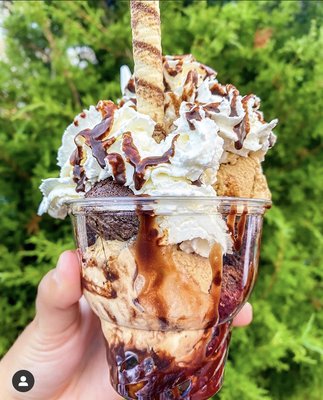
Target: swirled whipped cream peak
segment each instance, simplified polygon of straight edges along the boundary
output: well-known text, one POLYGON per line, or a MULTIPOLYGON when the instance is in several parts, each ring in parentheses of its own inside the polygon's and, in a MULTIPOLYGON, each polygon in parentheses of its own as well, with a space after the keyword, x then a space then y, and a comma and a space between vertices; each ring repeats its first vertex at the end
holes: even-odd
MULTIPOLYGON (((104 180, 112 180, 118 185, 127 187, 134 195, 163 196, 229 196, 270 198, 270 193, 260 164, 268 150, 274 145, 276 138, 272 131, 278 121, 265 122, 260 107, 260 98, 251 94, 244 96, 231 84, 223 85, 216 80, 217 73, 212 69, 196 61, 192 55, 178 56, 164 56, 163 61, 165 92, 165 102, 164 137, 158 137, 158 126, 151 117, 137 111, 134 78, 130 77, 127 84, 123 84, 123 97, 116 103, 104 100, 78 115, 64 133, 61 146, 58 152, 58 165, 61 169, 59 178, 44 179, 40 187, 44 197, 39 208, 39 214, 47 213, 56 218, 64 218, 67 213, 66 201, 83 197, 104 180)), ((220 243, 225 253, 230 247, 230 238, 225 224, 220 218, 216 221, 203 221, 199 218, 192 218, 182 223, 165 217, 161 223, 169 243, 184 243, 183 248, 187 251, 196 251, 197 243, 205 257, 208 253, 213 242, 220 243)))

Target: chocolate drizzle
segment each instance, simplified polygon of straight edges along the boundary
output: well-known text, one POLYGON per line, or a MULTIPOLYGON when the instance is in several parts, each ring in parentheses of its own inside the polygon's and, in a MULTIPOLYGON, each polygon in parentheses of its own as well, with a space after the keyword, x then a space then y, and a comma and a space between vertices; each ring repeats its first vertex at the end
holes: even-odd
POLYGON ((231 109, 229 116, 230 117, 234 117, 238 116, 238 113, 236 107, 237 100, 239 93, 239 91, 238 90, 234 90, 230 105, 231 109))
POLYGON ((245 115, 241 122, 235 126, 234 126, 233 130, 237 135, 238 139, 234 144, 236 149, 238 150, 242 149, 243 145, 243 142, 250 130, 250 125, 248 113, 248 100, 254 96, 251 94, 247 96, 244 96, 241 102, 245 113, 245 115))
POLYGON ((131 132, 125 132, 123 135, 122 149, 126 157, 128 162, 134 167, 134 171, 133 178, 136 190, 140 190, 144 184, 145 180, 144 176, 147 167, 152 166, 156 166, 162 163, 170 163, 170 158, 174 156, 175 152, 175 143, 179 135, 177 135, 173 138, 171 146, 164 154, 160 156, 156 156, 148 157, 141 159, 139 152, 133 141, 131 132))
POLYGON ((227 88, 224 86, 218 83, 214 83, 210 88, 212 95, 218 95, 224 97, 228 95, 227 88))
POLYGON ((232 205, 229 214, 227 218, 227 225, 233 241, 234 245, 234 250, 239 251, 242 245, 243 240, 245 231, 246 219, 248 211, 246 206, 244 209, 240 217, 239 221, 237 225, 237 233, 236 230, 236 225, 237 207, 234 205, 232 205))
POLYGON ((196 71, 194 70, 190 70, 187 76, 186 80, 184 84, 182 95, 182 101, 191 101, 192 94, 193 95, 196 91, 197 84, 198 82, 198 75, 196 71))
POLYGON ((126 90, 127 90, 132 93, 135 94, 135 84, 133 76, 128 82, 127 87, 126 85, 126 90))
POLYGON ((183 59, 179 59, 174 67, 171 67, 168 62, 166 58, 163 64, 164 68, 169 75, 173 77, 174 77, 178 74, 182 72, 183 63, 183 59))
POLYGON ((117 153, 111 153, 106 155, 106 157, 110 165, 111 165, 114 178, 117 184, 124 185, 125 185, 126 181, 126 170, 125 163, 121 155, 117 153))
MULTIPOLYGON (((73 181, 77 184, 76 188, 76 192, 84 191, 85 189, 85 184, 86 178, 85 171, 83 167, 83 163, 85 160, 85 152, 82 145, 78 145, 76 149, 73 152, 70 158, 70 163, 73 167, 73 181)), ((84 134, 79 136, 79 142, 81 138, 83 138, 85 143, 88 141, 88 136, 87 136, 90 130, 88 129, 80 132, 84 134)))
POLYGON ((270 148, 272 148, 274 145, 276 141, 276 137, 271 131, 268 139, 269 147, 270 148))
POLYGON ((113 102, 107 101, 98 103, 97 109, 101 112, 104 117, 101 122, 92 129, 86 129, 80 132, 75 136, 74 141, 77 147, 77 148, 72 154, 70 158, 70 162, 73 167, 73 179, 76 184, 77 182, 76 192, 85 191, 85 186, 86 178, 84 166, 86 159, 86 152, 83 145, 86 145, 92 149, 92 153, 102 168, 106 166, 105 157, 106 159, 107 150, 116 140, 114 137, 108 138, 110 132, 113 124, 114 114, 117 107, 113 102))
POLYGON ((102 116, 102 118, 109 118, 113 116, 115 111, 117 107, 112 101, 108 100, 102 100, 100 101, 99 101, 96 107, 96 110, 100 112, 102 116))
POLYGON ((144 277, 144 285, 137 300, 139 304, 148 304, 154 307, 159 318, 164 324, 167 320, 167 308, 162 296, 159 292, 167 274, 168 273, 175 269, 170 261, 171 257, 165 257, 161 252, 160 246, 158 244, 158 230, 155 224, 155 218, 151 215, 138 210, 140 223, 139 231, 135 245, 135 255, 137 267, 137 275, 140 275, 144 277))
POLYGON ((139 216, 140 224, 139 230, 134 247, 137 270, 135 274, 134 281, 139 277, 143 281, 143 285, 135 301, 148 315, 152 315, 159 320, 160 330, 165 330, 171 324, 179 327, 181 323, 181 318, 190 318, 188 310, 198 310, 203 306, 204 311, 201 317, 201 326, 206 329, 214 326, 217 322, 219 317, 218 310, 221 292, 222 270, 222 249, 219 244, 215 244, 212 249, 209 257, 209 261, 211 268, 212 276, 208 293, 201 293, 200 287, 193 285, 185 274, 180 273, 177 268, 172 246, 161 246, 159 234, 154 216, 149 213, 137 210, 139 216), (174 282, 182 298, 191 299, 188 308, 182 317, 176 314, 175 321, 172 307, 172 301, 169 291, 174 282))
POLYGON ((205 78, 210 77, 216 77, 217 73, 215 70, 208 66, 204 64, 200 63, 200 65, 201 69, 205 71, 206 75, 204 79, 205 81, 205 78))
POLYGON ((213 115, 210 113, 220 113, 220 111, 219 107, 221 103, 222 102, 212 102, 214 103, 209 103, 203 106, 204 112, 205 110, 206 117, 210 117, 209 118, 213 115))
POLYGON ((218 308, 220 297, 221 292, 222 274, 222 248, 217 242, 212 248, 209 257, 209 261, 211 266, 212 272, 212 282, 209 291, 211 302, 212 303, 207 314, 206 313, 205 319, 207 322, 207 327, 211 327, 215 325, 218 321, 219 316, 218 312, 218 308))
POLYGON ((194 123, 192 123, 192 120, 199 121, 203 120, 199 110, 199 106, 193 106, 190 111, 188 111, 185 113, 190 129, 193 130, 195 129, 194 123))

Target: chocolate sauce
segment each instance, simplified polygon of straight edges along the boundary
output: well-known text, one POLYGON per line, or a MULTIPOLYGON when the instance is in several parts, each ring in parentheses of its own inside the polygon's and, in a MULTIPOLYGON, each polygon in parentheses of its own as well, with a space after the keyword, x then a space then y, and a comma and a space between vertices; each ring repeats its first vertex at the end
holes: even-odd
POLYGON ((117 153, 111 153, 106 155, 106 157, 108 161, 112 168, 112 172, 115 180, 117 184, 124 185, 125 185, 126 181, 126 170, 125 163, 121 155, 117 153))
POLYGON ((201 121, 202 119, 202 117, 199 111, 199 106, 196 106, 191 109, 191 110, 186 112, 185 115, 188 122, 189 126, 191 130, 194 130, 195 128, 194 123, 193 125, 192 120, 201 121))
POLYGON ((200 178, 199 178, 196 180, 191 182, 192 185, 195 186, 200 187, 202 186, 202 182, 200 178))
POLYGON ((238 116, 236 105, 238 96, 239 95, 239 91, 238 90, 234 90, 230 105, 231 110, 229 116, 230 117, 234 117, 238 116))
POLYGON ((107 149, 115 142, 116 138, 107 138, 113 125, 113 119, 114 113, 117 108, 118 107, 109 101, 103 102, 102 100, 97 107, 104 116, 103 120, 92 129, 87 129, 83 130, 76 135, 74 139, 77 149, 72 154, 70 158, 70 162, 73 167, 73 179, 75 183, 77 183, 76 191, 78 192, 85 191, 85 183, 87 179, 83 165, 86 159, 86 153, 83 147, 85 144, 92 149, 92 153, 102 168, 104 168, 106 164, 105 160, 107 149))
POLYGON ((227 225, 233 241, 235 250, 238 251, 241 249, 242 244, 245 232, 246 219, 248 211, 246 205, 240 217, 238 224, 236 224, 237 209, 237 205, 232 205, 229 213, 227 219, 227 225))
POLYGON ((257 116, 259 121, 264 124, 266 123, 264 120, 262 113, 258 111, 255 111, 255 112, 257 116))
POLYGON ((191 353, 186 361, 179 364, 173 356, 164 351, 155 352, 153 348, 137 349, 129 343, 118 342, 113 344, 106 341, 107 359, 113 384, 117 392, 124 397, 132 399, 145 400, 175 400, 179 399, 194 400, 206 400, 218 391, 221 387, 228 346, 230 340, 229 323, 205 331, 199 340, 194 345, 191 353))
POLYGON ((207 117, 211 118, 212 116, 211 112, 212 113, 220 113, 220 111, 219 107, 221 103, 222 102, 212 102, 214 103, 210 103, 203 106, 203 108, 205 112, 207 117))
POLYGON ((188 73, 186 80, 184 84, 182 95, 182 101, 190 101, 193 94, 196 91, 196 87, 198 82, 198 75, 196 71, 194 70, 190 70, 188 73))
POLYGON ((162 124, 157 123, 154 128, 154 131, 152 136, 154 140, 158 143, 160 143, 167 135, 167 134, 162 124))
POLYGON ((182 72, 183 60, 184 59, 179 59, 175 66, 176 67, 171 67, 168 62, 168 61, 165 60, 164 63, 164 68, 169 75, 173 77, 175 77, 177 74, 182 72))
MULTIPOLYGON (((170 96, 171 104, 173 105, 176 116, 179 116, 179 111, 182 100, 177 95, 172 92, 168 92, 169 98, 170 96)), ((165 113, 167 109, 167 104, 165 104, 165 113)))
POLYGON ((243 238, 244 238, 246 221, 247 211, 247 207, 245 207, 240 217, 237 227, 238 232, 237 233, 234 243, 234 247, 236 251, 239 251, 241 249, 243 238))
POLYGON ((272 148, 274 145, 276 141, 276 139, 272 132, 271 131, 268 139, 269 144, 269 148, 272 148))
POLYGON ((148 305, 154 309, 157 316, 165 323, 167 322, 167 306, 160 291, 163 284, 168 273, 175 269, 170 256, 162 254, 158 241, 158 232, 155 221, 155 217, 151 215, 143 213, 138 210, 140 223, 139 231, 135 245, 135 256, 137 268, 137 273, 144 277, 144 285, 137 300, 142 305, 150 304, 148 305))
POLYGON ((115 111, 117 107, 112 101, 108 100, 102 100, 100 101, 99 101, 96 107, 96 110, 100 112, 102 116, 102 118, 109 118, 113 116, 115 111))
POLYGON ((235 205, 231 205, 230 211, 227 218, 227 225, 232 238, 234 241, 235 235, 235 223, 237 212, 237 206, 235 205))
POLYGON ((250 94, 252 95, 244 96, 243 98, 241 102, 242 102, 242 106, 244 110, 245 114, 245 115, 241 122, 235 126, 234 126, 233 130, 237 135, 238 139, 234 144, 236 149, 238 150, 242 149, 243 145, 243 142, 250 130, 250 124, 248 114, 248 104, 247 106, 248 100, 254 95, 250 94))
POLYGON ((212 248, 209 257, 209 261, 211 266, 212 272, 212 279, 211 286, 209 290, 211 304, 208 312, 205 317, 205 321, 207 321, 207 327, 211 327, 215 325, 218 321, 219 314, 218 313, 218 307, 220 299, 221 292, 222 272, 222 250, 221 246, 217 243, 215 243, 212 248))
POLYGON ((259 240, 259 226, 255 220, 257 217, 247 213, 246 207, 237 219, 237 206, 231 206, 231 210, 227 218, 227 225, 233 241, 233 254, 226 254, 223 258, 223 268, 221 294, 219 306, 219 322, 222 323, 230 318, 237 311, 249 294, 252 288, 256 275, 255 265, 257 265, 257 258, 259 254, 259 250, 260 246, 255 243, 259 240), (248 229, 248 235, 244 233, 248 229), (253 252, 257 250, 257 255, 253 252))
POLYGON ((217 74, 217 72, 215 70, 208 66, 204 64, 200 64, 200 68, 206 72, 206 77, 204 78, 209 77, 216 76, 217 74))
POLYGON ((117 324, 117 320, 116 318, 111 312, 108 307, 106 307, 104 303, 100 303, 102 304, 105 311, 107 315, 111 322, 115 323, 116 324, 117 324))
POLYGON ((222 85, 218 83, 215 83, 211 86, 210 90, 213 96, 214 95, 218 95, 223 97, 227 95, 228 93, 225 86, 222 85))
POLYGON ((135 93, 135 85, 134 78, 131 78, 128 83, 126 87, 126 89, 132 93, 136 94, 135 93))
POLYGON ((108 280, 107 284, 103 287, 98 285, 94 283, 88 279, 83 275, 81 280, 82 286, 82 288, 94 294, 104 297, 108 299, 113 299, 117 298, 117 293, 115 289, 112 286, 108 280))
POLYGON ((129 163, 134 167, 134 171, 133 178, 136 190, 140 190, 145 182, 144 176, 147 167, 152 166, 156 166, 162 163, 170 163, 170 158, 174 156, 175 152, 175 143, 179 135, 177 135, 173 138, 171 146, 163 155, 159 156, 154 156, 148 157, 141 159, 139 152, 133 141, 131 132, 125 132, 123 135, 123 140, 122 149, 126 156, 129 163))
POLYGON ((110 269, 104 269, 103 273, 107 281, 112 282, 114 282, 119 279, 119 276, 117 272, 110 269))
POLYGON ((90 145, 92 148, 92 154, 97 160, 102 169, 106 164, 105 160, 106 154, 107 149, 115 142, 116 138, 112 137, 108 139, 108 136, 112 127, 113 117, 109 117, 104 119, 97 125, 93 128, 90 134, 90 145))
MULTIPOLYGON (((82 161, 84 157, 84 153, 83 146, 77 146, 77 147, 73 152, 70 158, 70 164, 74 167, 73 170, 73 181, 77 184, 76 188, 76 192, 84 191, 85 189, 85 185, 86 177, 84 168, 82 165, 82 161)), ((84 130, 86 131, 81 131, 85 133, 90 130, 84 130)), ((86 142, 86 137, 85 140, 86 142)))

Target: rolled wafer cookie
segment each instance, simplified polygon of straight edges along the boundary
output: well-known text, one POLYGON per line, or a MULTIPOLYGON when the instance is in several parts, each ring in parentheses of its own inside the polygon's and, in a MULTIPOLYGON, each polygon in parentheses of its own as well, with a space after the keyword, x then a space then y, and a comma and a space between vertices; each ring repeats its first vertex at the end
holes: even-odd
POLYGON ((163 125, 164 115, 164 93, 161 37, 160 22, 159 1, 150 1, 130 0, 131 10, 131 21, 133 40, 132 42, 133 46, 134 68, 135 84, 137 103, 137 110, 142 113, 150 116, 157 123, 155 135, 155 139, 159 141, 164 137, 163 125))

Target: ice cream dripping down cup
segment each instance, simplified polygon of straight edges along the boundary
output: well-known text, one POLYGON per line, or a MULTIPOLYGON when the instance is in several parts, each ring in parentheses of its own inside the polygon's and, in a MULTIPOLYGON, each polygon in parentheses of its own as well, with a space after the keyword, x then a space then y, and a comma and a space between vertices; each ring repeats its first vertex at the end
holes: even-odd
POLYGON ((69 212, 72 217, 76 243, 82 257, 82 285, 84 294, 91 307, 100 319, 106 343, 108 364, 112 386, 125 399, 181 399, 204 400, 218 392, 221 388, 231 332, 231 321, 247 300, 253 287, 257 273, 264 211, 272 204, 267 200, 221 197, 129 197, 91 198, 69 202, 69 212))

